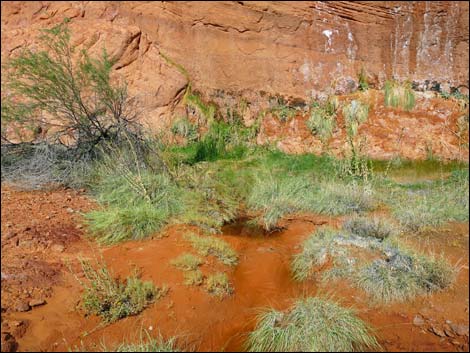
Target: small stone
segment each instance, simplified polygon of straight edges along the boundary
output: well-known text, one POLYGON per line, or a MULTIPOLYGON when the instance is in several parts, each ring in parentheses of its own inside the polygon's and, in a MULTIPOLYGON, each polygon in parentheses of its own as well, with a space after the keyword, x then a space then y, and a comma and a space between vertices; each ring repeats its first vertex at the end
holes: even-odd
POLYGON ((23 325, 23 321, 19 320, 21 321, 10 321, 9 324, 14 327, 18 327, 22 325, 23 325))
POLYGON ((461 344, 458 340, 452 340, 451 343, 457 346, 461 344))
POLYGON ((51 246, 51 250, 57 252, 64 252, 65 248, 65 246, 61 244, 54 244, 51 246))
POLYGON ((40 306, 46 304, 46 301, 43 299, 33 299, 29 301, 29 306, 33 307, 40 306))
POLYGON ((25 302, 18 304, 15 309, 17 310, 15 311, 22 312, 26 312, 30 310, 31 308, 29 304, 25 302))
POLYGON ((82 229, 83 227, 83 225, 82 224, 78 224, 76 227, 76 229, 82 229))
POLYGON ((446 336, 442 329, 433 326, 430 330, 432 332, 436 335, 440 337, 444 337, 446 336))
POLYGON ((421 326, 425 324, 425 322, 421 315, 416 315, 413 320, 413 324, 416 326, 421 326))
POLYGON ((69 207, 65 210, 69 213, 73 213, 75 211, 71 208, 69 207))

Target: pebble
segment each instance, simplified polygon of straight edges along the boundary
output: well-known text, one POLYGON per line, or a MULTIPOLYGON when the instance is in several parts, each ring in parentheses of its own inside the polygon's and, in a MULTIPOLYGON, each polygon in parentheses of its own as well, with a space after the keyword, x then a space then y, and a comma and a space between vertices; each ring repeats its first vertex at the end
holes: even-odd
POLYGON ((64 252, 65 248, 65 246, 61 244, 54 244, 51 246, 51 250, 57 252, 64 252))
POLYGON ((413 320, 413 324, 416 326, 421 326, 425 324, 425 322, 422 316, 418 315, 416 315, 413 320))
POLYGON ((29 301, 29 306, 33 307, 38 306, 40 306, 46 304, 46 301, 43 299, 33 299, 29 301))
POLYGON ((446 336, 445 334, 440 328, 436 327, 432 327, 430 330, 436 335, 440 337, 444 337, 446 336))
POLYGON ((18 304, 15 309, 16 311, 21 312, 26 312, 30 310, 31 310, 31 308, 29 304, 24 302, 19 304, 18 304))

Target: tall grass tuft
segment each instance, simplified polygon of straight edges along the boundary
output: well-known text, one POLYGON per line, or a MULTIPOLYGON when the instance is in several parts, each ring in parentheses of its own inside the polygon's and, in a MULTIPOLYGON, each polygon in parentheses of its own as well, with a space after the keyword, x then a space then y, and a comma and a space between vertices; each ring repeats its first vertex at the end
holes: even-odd
POLYGON ((301 351, 320 352, 360 351, 380 348, 368 325, 357 317, 352 309, 343 308, 331 300, 316 297, 312 297, 296 301, 293 307, 288 312, 282 312, 271 309, 259 314, 257 327, 248 337, 248 350, 254 352, 258 351, 273 352, 297 352, 301 351))
POLYGON ((291 267, 294 279, 298 281, 303 281, 310 277, 312 269, 316 266, 320 266, 325 264, 331 256, 345 256, 345 251, 336 245, 334 238, 338 235, 338 231, 327 227, 322 227, 317 230, 304 241, 302 245, 302 251, 294 256, 291 265, 291 267))
POLYGON ((307 122, 307 126, 315 136, 317 134, 325 148, 328 142, 331 137, 335 127, 336 127, 336 113, 338 109, 339 105, 339 101, 336 95, 328 98, 326 102, 322 104, 316 102, 312 105, 311 110, 310 117, 307 122))
POLYGON ((407 111, 409 111, 413 109, 415 105, 415 96, 410 82, 401 83, 394 81, 389 80, 386 81, 384 90, 385 96, 385 106, 390 106, 395 108, 399 107, 407 111))
POLYGON ((400 302, 411 299, 418 295, 428 294, 448 287, 455 281, 458 270, 450 265, 443 257, 431 256, 422 255, 410 250, 397 249, 389 256, 385 260, 381 259, 375 260, 371 263, 362 267, 355 276, 355 285, 368 293, 375 302, 400 302))

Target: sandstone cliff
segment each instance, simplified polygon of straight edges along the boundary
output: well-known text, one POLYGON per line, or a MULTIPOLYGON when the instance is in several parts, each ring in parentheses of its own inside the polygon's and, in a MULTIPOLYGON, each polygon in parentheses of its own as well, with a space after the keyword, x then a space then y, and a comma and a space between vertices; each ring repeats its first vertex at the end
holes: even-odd
POLYGON ((379 88, 387 78, 410 79, 423 86, 428 82, 437 82, 445 89, 468 84, 469 28, 469 3, 465 2, 324 1, 306 2, 99 2, 86 1, 66 2, 20 2, 8 1, 1 4, 2 14, 2 61, 25 46, 33 46, 39 29, 59 23, 66 17, 70 18, 74 44, 98 53, 105 47, 117 61, 114 73, 125 76, 132 92, 141 99, 147 121, 154 127, 167 126, 174 115, 180 113, 178 103, 188 82, 206 98, 223 104, 242 96, 252 104, 253 115, 263 103, 263 97, 275 95, 308 101, 326 91, 333 91, 337 94, 348 94, 357 88, 357 73, 364 67, 373 86, 379 88), (168 62, 164 56, 185 68, 187 75, 168 62))

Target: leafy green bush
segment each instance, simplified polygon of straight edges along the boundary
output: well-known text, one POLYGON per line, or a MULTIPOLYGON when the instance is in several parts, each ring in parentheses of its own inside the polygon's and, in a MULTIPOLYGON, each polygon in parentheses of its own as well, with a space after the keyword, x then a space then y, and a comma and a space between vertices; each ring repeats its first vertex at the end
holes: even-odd
POLYGON ((371 335, 369 326, 357 317, 352 309, 346 309, 331 301, 323 298, 314 297, 296 301, 293 307, 288 312, 282 312, 270 309, 259 315, 257 326, 248 339, 248 350, 255 352, 300 352, 304 351, 315 352, 331 352, 372 350, 380 348, 375 338, 371 335))

